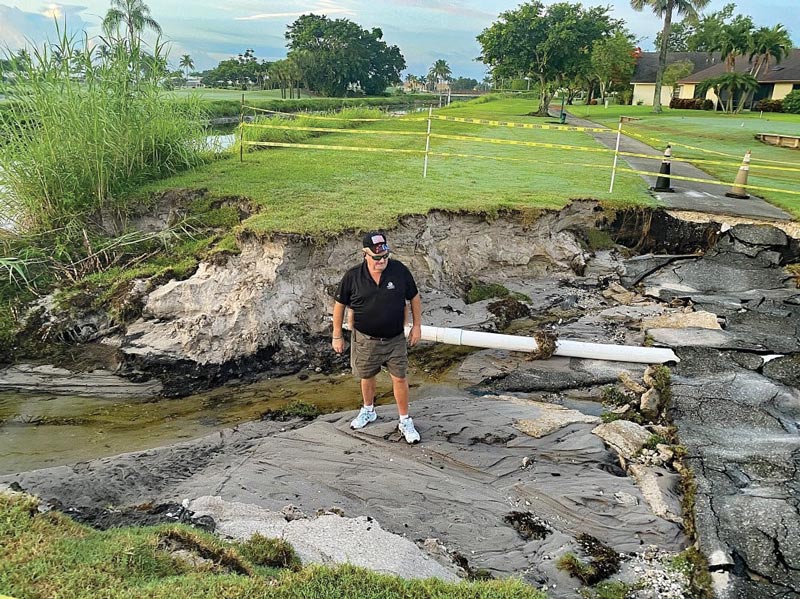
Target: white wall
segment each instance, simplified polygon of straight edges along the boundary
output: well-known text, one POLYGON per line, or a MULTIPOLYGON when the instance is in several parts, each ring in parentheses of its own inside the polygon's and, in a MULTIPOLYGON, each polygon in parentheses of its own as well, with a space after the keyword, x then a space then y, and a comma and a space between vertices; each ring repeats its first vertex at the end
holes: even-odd
MULTIPOLYGON (((635 106, 641 100, 644 105, 653 105, 653 100, 655 89, 655 83, 635 83, 632 102, 635 106)), ((669 103, 672 97, 673 90, 672 86, 662 85, 661 94, 661 102, 662 106, 669 106, 669 103)))

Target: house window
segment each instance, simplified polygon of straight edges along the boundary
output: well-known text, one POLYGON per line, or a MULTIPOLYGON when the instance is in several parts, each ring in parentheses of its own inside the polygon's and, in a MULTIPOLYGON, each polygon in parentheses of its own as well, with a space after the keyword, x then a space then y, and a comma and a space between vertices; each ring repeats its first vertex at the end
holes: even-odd
POLYGON ((673 88, 672 98, 680 98, 681 93, 683 85, 675 85, 673 88))

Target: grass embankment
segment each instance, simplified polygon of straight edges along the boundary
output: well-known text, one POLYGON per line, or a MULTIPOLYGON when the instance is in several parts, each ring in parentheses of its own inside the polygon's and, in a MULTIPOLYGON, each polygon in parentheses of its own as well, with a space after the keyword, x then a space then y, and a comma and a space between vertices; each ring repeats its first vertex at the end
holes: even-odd
MULTIPOLYGON (((663 150, 667 143, 673 143, 672 153, 673 159, 708 160, 725 164, 695 162, 696 166, 723 182, 732 183, 746 151, 753 150, 748 180, 750 185, 800 192, 800 154, 797 150, 764 144, 753 138, 758 133, 800 134, 800 114, 744 112, 739 114, 692 110, 666 109, 660 114, 654 114, 649 106, 610 105, 608 109, 601 106, 580 106, 568 107, 573 114, 613 128, 617 127, 620 116, 631 116, 641 119, 623 124, 623 132, 628 131, 651 138, 642 140, 654 147, 663 150), (702 150, 688 148, 682 146, 693 146, 702 150), (795 170, 778 170, 783 167, 795 170)), ((751 190, 752 194, 762 197, 800 218, 800 196, 772 191, 751 190)), ((720 186, 722 192, 729 191, 726 187, 720 186)))
POLYGON ((352 566, 299 568, 286 541, 257 537, 245 543, 228 543, 216 537, 184 526, 170 525, 97 531, 81 525, 56 512, 38 513, 36 500, 28 496, 0 494, 0 593, 27 599, 85 598, 126 599, 195 599, 199 597, 257 599, 338 599, 402 598, 495 599, 545 599, 543 593, 517 580, 447 583, 437 580, 409 580, 378 574, 352 566), (172 553, 177 549, 186 550, 190 555, 202 557, 201 563, 192 565, 172 553))
MULTIPOLYGON (((244 222, 246 227, 259 232, 275 231, 308 234, 326 234, 354 228, 392 227, 401 215, 424 214, 433 209, 493 213, 505 209, 531 210, 564 207, 571 199, 596 198, 617 205, 653 204, 643 181, 635 175, 618 176, 613 195, 607 193, 612 159, 610 153, 432 138, 427 178, 422 178, 426 123, 424 115, 418 114, 361 124, 359 130, 386 132, 379 134, 328 133, 312 141, 319 145, 361 147, 363 151, 280 148, 247 153, 243 164, 235 157, 218 161, 143 188, 141 194, 177 187, 206 187, 214 197, 247 196, 261 208, 261 213, 244 222), (414 150, 414 154, 371 151, 367 148, 414 150), (441 153, 465 154, 471 157, 437 156, 441 153)), ((567 145, 597 150, 602 148, 587 133, 558 130, 524 129, 441 121, 434 120, 431 133, 493 139, 567 145)), ((553 119, 526 116, 536 108, 536 99, 516 98, 480 99, 433 111, 438 115, 550 125, 553 119)))
POLYGON ((429 104, 438 100, 439 96, 432 94, 414 94, 380 97, 324 98, 304 94, 299 98, 281 98, 280 90, 267 90, 245 91, 200 88, 192 90, 175 90, 168 92, 166 96, 180 103, 190 100, 199 100, 209 118, 230 117, 238 117, 241 112, 243 95, 245 104, 248 108, 244 113, 250 116, 254 112, 250 107, 265 110, 285 112, 340 110, 345 108, 362 107, 388 107, 419 104, 429 104))

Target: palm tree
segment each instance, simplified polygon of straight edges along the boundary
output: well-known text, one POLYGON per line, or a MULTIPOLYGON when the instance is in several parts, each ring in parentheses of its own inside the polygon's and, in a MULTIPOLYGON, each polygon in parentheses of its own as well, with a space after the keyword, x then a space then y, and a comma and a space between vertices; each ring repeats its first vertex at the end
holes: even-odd
MULTIPOLYGON (((751 65, 750 74, 758 79, 761 70, 768 71, 771 59, 775 58, 775 63, 779 64, 789 53, 792 46, 792 40, 785 28, 782 24, 777 24, 773 28, 763 27, 751 32, 748 42, 749 58, 751 65)), ((740 101, 739 109, 740 111, 753 95, 749 93, 743 95, 740 101)))
POLYGON ((736 56, 745 54, 751 44, 751 34, 753 27, 751 18, 746 16, 738 15, 731 23, 722 25, 719 33, 709 49, 710 52, 717 51, 721 53, 721 58, 725 63, 727 72, 734 72, 736 56))
MULTIPOLYGON (((697 87, 697 91, 703 95, 711 88, 717 97, 717 102, 720 101, 722 93, 728 91, 727 103, 727 107, 723 106, 723 110, 727 112, 733 112, 733 102, 737 92, 746 95, 752 92, 758 88, 758 83, 755 77, 749 73, 735 72, 726 72, 717 77, 708 79, 700 83, 697 87)), ((736 112, 741 110, 743 105, 741 101, 737 107, 736 112)))
POLYGON ((409 87, 409 91, 413 92, 416 91, 416 86, 418 81, 416 76, 410 73, 409 72, 406 76, 405 81, 408 85, 409 87))
POLYGON ((162 33, 161 26, 150 16, 150 8, 141 0, 111 0, 112 7, 108 10, 102 22, 102 27, 107 36, 111 37, 123 25, 126 33, 122 40, 127 40, 130 47, 138 46, 141 39, 141 33, 146 29, 150 29, 160 35, 162 33))
POLYGON ((434 80, 440 87, 443 82, 450 80, 452 72, 447 62, 443 59, 439 59, 434 62, 429 71, 429 80, 434 80))
POLYGON ((751 70, 751 74, 757 78, 762 67, 765 71, 769 69, 769 65, 771 58, 775 59, 776 64, 780 63, 789 53, 792 46, 792 41, 790 35, 782 24, 777 24, 772 28, 762 27, 752 33, 750 43, 750 51, 749 58, 751 62, 756 58, 751 70))
POLYGON ((673 11, 691 18, 697 18, 697 12, 708 4, 710 0, 630 0, 632 8, 640 12, 647 6, 657 15, 663 19, 659 57, 655 86, 653 105, 654 112, 658 113, 662 112, 661 101, 661 91, 663 76, 667 60, 667 51, 672 20, 673 11))
POLYGON ((189 69, 194 69, 194 65, 195 66, 191 57, 189 54, 183 54, 178 65, 185 70, 185 77, 188 81, 189 69))

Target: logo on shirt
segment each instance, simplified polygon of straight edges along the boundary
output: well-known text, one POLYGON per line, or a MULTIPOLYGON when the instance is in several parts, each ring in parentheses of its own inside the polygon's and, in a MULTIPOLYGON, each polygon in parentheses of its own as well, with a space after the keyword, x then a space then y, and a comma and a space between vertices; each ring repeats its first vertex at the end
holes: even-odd
POLYGON ((386 288, 389 290, 391 290, 395 289, 395 284, 394 286, 393 282, 389 281, 387 284, 386 288))

